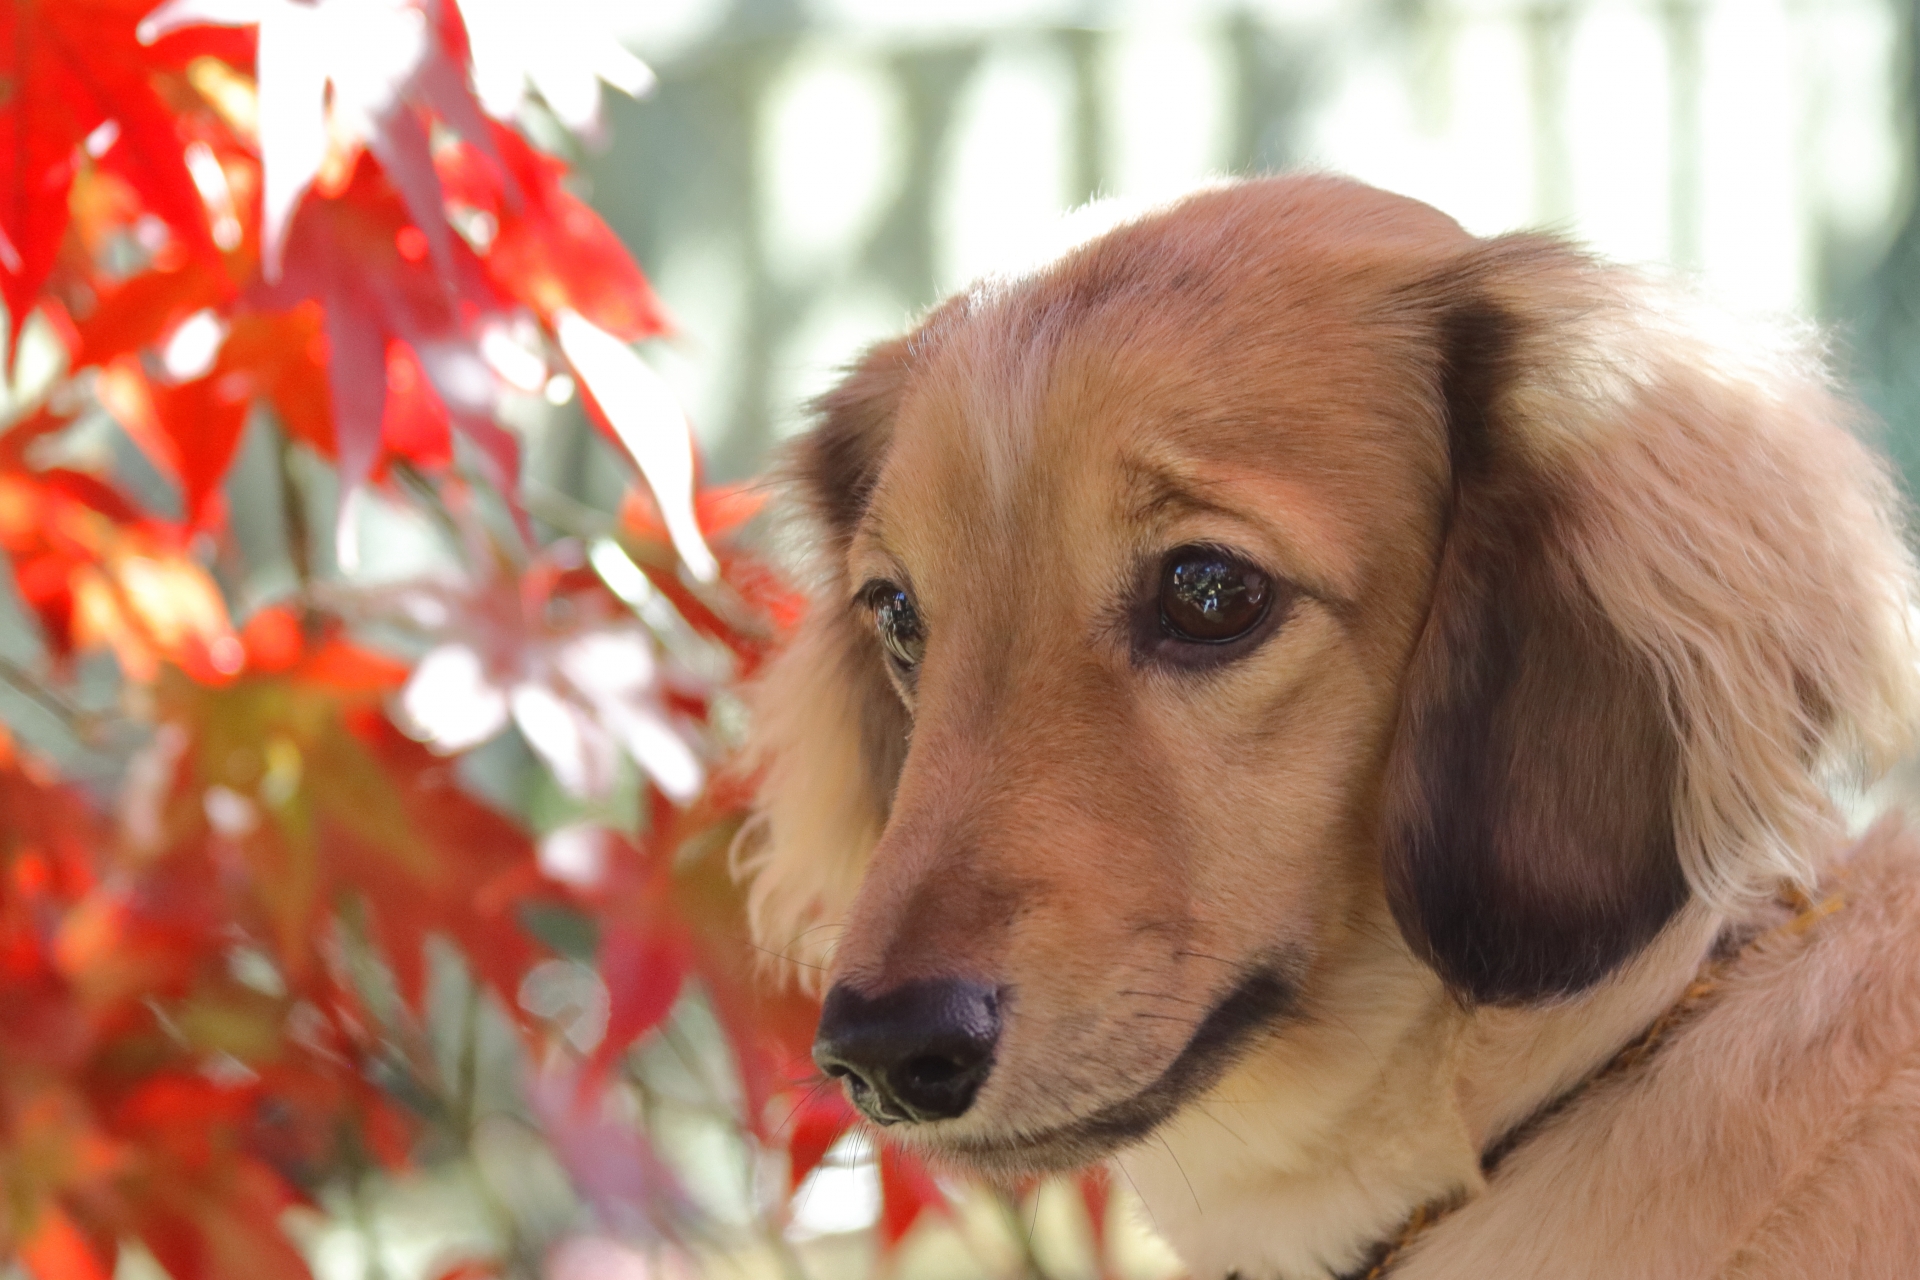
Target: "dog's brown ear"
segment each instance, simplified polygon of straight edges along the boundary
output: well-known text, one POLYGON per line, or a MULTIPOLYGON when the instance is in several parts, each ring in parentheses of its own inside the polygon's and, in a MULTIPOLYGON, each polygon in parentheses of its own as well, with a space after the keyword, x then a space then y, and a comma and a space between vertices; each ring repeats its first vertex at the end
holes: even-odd
POLYGON ((1415 950, 1462 996, 1485 1003, 1530 1002, 1575 993, 1600 980, 1649 942, 1694 891, 1723 907, 1808 874, 1809 860, 1837 831, 1821 775, 1841 755, 1883 763, 1906 739, 1916 698, 1906 611, 1915 591, 1892 492, 1879 465, 1848 433, 1846 408, 1828 395, 1816 363, 1779 348, 1749 357, 1706 345, 1635 289, 1549 241, 1495 241, 1428 298, 1439 319, 1439 393, 1451 456, 1451 502, 1427 620, 1411 660, 1386 777, 1384 871, 1394 915, 1415 950))
POLYGON ((914 339, 902 336, 873 346, 850 368, 841 382, 812 403, 816 427, 795 441, 784 468, 794 493, 814 517, 815 533, 826 539, 826 553, 836 559, 830 571, 838 571, 838 559, 870 500, 892 432, 892 422, 911 372, 914 339))
POLYGON ((1555 554, 1573 499, 1523 462, 1500 405, 1521 357, 1523 319, 1488 298, 1454 301, 1441 323, 1441 379, 1452 476, 1451 506, 1427 622, 1408 671, 1388 785, 1387 881, 1396 918, 1416 948, 1456 990, 1486 1003, 1525 1001, 1586 988, 1650 940, 1684 900, 1687 891, 1675 847, 1672 786, 1679 752, 1654 673, 1613 628, 1592 597, 1555 554))
POLYGON ((737 869, 749 881, 748 912, 758 945, 792 963, 791 974, 807 984, 823 975, 821 964, 835 939, 832 926, 852 899, 884 823, 906 749, 910 720, 888 678, 875 632, 851 606, 844 565, 845 546, 865 510, 890 438, 892 420, 908 377, 911 352, 906 338, 873 347, 838 386, 816 402, 817 426, 794 443, 784 468, 815 552, 816 581, 810 607, 795 636, 749 690, 753 755, 765 770, 756 800, 757 813, 736 847, 737 869))

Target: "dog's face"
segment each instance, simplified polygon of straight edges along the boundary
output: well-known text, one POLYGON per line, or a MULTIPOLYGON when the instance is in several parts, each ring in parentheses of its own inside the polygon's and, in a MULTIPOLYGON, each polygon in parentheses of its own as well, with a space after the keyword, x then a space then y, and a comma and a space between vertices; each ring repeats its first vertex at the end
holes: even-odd
POLYGON ((1071 1162, 1144 1132, 1210 1077, 1247 1036, 1291 1015, 1319 955, 1378 877, 1378 860, 1354 856, 1372 842, 1372 805, 1407 654, 1426 607, 1443 509, 1446 448, 1404 334, 1359 320, 1393 281, 1379 261, 1301 254, 1297 279, 1250 282, 1198 252, 1192 279, 1139 296, 1048 299, 961 321, 932 340, 899 401, 847 548, 848 607, 872 630, 913 730, 886 828, 835 960, 837 980, 864 991, 961 976, 994 989, 1000 1028, 991 1074, 945 1144, 996 1163, 1071 1162))
MULTIPOLYGON (((841 702, 839 728, 786 748, 842 760, 827 735, 853 736, 873 833, 846 832, 852 900, 809 908, 839 926, 817 1058, 870 1116, 957 1160, 1001 1172, 1078 1165, 1145 1136, 1247 1053, 1325 1020, 1342 971, 1387 962, 1441 975, 1466 1000, 1528 1001, 1583 989, 1645 944, 1687 897, 1677 828, 1688 728, 1670 713, 1679 686, 1607 600, 1592 544, 1614 515, 1589 509, 1576 447, 1510 428, 1518 365, 1557 348, 1528 331, 1527 293, 1453 224, 1425 207, 1347 184, 1312 180, 1219 191, 1098 240, 1039 277, 950 302, 909 340, 879 349, 826 403, 825 423, 800 451, 802 482, 827 531, 830 583, 801 656, 841 702)), ((1833 713, 1796 695, 1771 713, 1806 745, 1833 713)))

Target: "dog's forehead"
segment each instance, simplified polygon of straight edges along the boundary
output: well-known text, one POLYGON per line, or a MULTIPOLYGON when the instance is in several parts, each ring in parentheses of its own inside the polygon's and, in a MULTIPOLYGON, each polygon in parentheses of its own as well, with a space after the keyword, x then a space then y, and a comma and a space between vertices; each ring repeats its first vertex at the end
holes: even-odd
POLYGON ((922 334, 874 494, 873 511, 892 544, 976 560, 1042 539, 1054 545, 1082 541, 1142 506, 1164 478, 1186 476, 1198 487, 1226 485, 1257 493, 1288 493, 1315 510, 1317 531, 1330 546, 1377 524, 1381 508, 1419 509, 1444 470, 1434 415, 1432 326, 1405 297, 1409 285, 1454 254, 1465 236, 1426 207, 1397 200, 1374 221, 1333 218, 1348 192, 1334 183, 1338 200, 1275 208, 1226 204, 1194 214, 1184 210, 1112 232, 1031 279, 976 291, 922 334))

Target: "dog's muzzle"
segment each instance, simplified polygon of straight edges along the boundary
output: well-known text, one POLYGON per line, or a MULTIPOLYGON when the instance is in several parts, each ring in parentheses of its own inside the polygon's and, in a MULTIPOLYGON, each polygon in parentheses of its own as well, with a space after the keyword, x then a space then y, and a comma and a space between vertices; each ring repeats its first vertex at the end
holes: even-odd
POLYGON ((1000 998, 996 988, 958 978, 915 981, 870 998, 844 983, 834 985, 825 1000, 813 1050, 814 1061, 825 1074, 845 1082, 851 1102, 878 1125, 953 1119, 966 1112, 991 1070, 1000 1029, 1000 998))

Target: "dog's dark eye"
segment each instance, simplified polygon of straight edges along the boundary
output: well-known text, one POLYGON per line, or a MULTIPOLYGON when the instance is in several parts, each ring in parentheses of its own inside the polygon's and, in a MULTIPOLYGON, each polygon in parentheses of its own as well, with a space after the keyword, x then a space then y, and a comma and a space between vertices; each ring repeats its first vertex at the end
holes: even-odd
POLYGON ((917 666, 924 656, 926 640, 925 628, 908 594, 896 584, 882 581, 870 584, 864 593, 868 606, 872 609, 880 638, 889 655, 904 668, 911 669, 917 666))
POLYGON ((1177 549, 1168 556, 1162 569, 1158 599, 1161 623, 1166 634, 1176 640, 1205 644, 1224 644, 1246 635, 1266 617, 1274 594, 1272 581, 1261 570, 1218 548, 1196 546, 1177 549))

